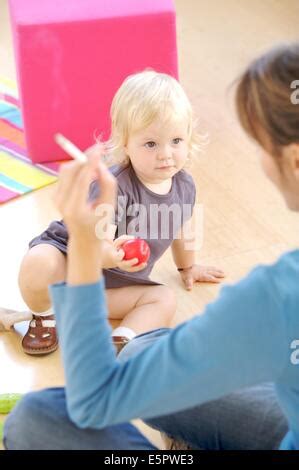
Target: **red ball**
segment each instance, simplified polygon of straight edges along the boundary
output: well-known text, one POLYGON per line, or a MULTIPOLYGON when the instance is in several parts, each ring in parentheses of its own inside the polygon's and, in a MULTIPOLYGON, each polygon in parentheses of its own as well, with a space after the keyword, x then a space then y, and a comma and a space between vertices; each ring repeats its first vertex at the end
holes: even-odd
POLYGON ((132 266, 137 266, 143 263, 147 262, 150 256, 150 249, 148 243, 144 240, 136 238, 137 239, 132 239, 127 241, 122 244, 120 248, 124 251, 125 254, 123 260, 129 260, 134 258, 138 258, 138 262, 132 266))

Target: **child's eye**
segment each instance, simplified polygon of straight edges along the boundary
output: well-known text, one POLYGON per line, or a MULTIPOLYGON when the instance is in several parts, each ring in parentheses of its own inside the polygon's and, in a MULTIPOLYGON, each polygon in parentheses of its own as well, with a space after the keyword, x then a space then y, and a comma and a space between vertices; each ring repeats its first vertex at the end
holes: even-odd
POLYGON ((177 145, 184 139, 180 138, 174 138, 173 140, 173 144, 177 145))
POLYGON ((150 141, 146 143, 145 146, 147 148, 153 148, 157 145, 156 144, 154 141, 150 141))

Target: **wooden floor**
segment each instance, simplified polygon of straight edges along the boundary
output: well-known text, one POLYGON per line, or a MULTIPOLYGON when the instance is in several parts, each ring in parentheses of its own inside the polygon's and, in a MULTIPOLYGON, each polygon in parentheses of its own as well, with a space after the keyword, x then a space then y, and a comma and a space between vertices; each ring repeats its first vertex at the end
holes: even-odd
MULTIPOLYGON (((194 105, 195 112, 199 119, 199 130, 209 133, 210 141, 204 153, 194 161, 192 172, 198 187, 198 202, 204 205, 204 232, 203 247, 198 258, 201 263, 213 264, 223 268, 227 273, 226 282, 233 282, 243 276, 257 263, 273 261, 286 249, 298 246, 299 220, 297 216, 287 211, 280 197, 260 171, 258 150, 241 132, 234 113, 232 82, 253 57, 276 43, 298 39, 299 4, 297 0, 176 0, 180 79, 194 105)), ((41 190, 0 207, 1 232, 0 255, 0 305, 15 308, 24 308, 17 286, 17 273, 21 258, 26 250, 28 241, 58 215, 52 205, 51 198, 54 186, 41 190)), ((21 324, 16 331, 0 334, 0 393, 35 390, 45 386, 63 385, 63 375, 58 352, 43 358, 32 358, 23 354, 20 346, 21 336, 27 325, 21 324)), ((184 292, 168 251, 154 269, 153 277, 176 289, 179 301, 176 324, 202 311, 206 303, 214 299, 218 292, 219 286, 198 284, 191 293, 184 292)), ((15 69, 6 0, 0 0, 0 73, 15 79, 15 69)), ((150 431, 150 436, 159 446, 159 437, 150 431)))

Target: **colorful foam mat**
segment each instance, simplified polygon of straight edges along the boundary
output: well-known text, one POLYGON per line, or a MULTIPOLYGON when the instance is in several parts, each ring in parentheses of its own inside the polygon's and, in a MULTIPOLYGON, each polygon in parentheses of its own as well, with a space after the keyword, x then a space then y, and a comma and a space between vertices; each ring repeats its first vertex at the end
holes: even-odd
POLYGON ((26 149, 23 127, 22 118, 17 95, 17 89, 15 83, 8 79, 0 77, 0 204, 11 200, 17 197, 50 184, 56 181, 60 162, 55 162, 39 164, 33 164, 27 154, 26 149))

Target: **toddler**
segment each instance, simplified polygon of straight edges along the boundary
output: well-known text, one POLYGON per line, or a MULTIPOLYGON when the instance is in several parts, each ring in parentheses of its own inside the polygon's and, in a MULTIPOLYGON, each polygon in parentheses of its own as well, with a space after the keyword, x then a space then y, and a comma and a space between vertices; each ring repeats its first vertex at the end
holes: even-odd
MULTIPOLYGON (((194 127, 191 105, 181 85, 171 76, 150 70, 128 76, 117 92, 111 105, 111 135, 107 147, 118 163, 110 168, 118 183, 118 197, 115 216, 116 231, 113 240, 106 242, 104 271, 109 319, 120 320, 120 325, 111 333, 118 351, 136 335, 151 330, 169 326, 176 310, 176 298, 171 289, 150 279, 150 274, 155 263, 171 245, 174 261, 187 289, 191 289, 194 281, 219 282, 224 275, 222 271, 212 267, 204 267, 195 264, 195 250, 187 248, 184 226, 190 224, 197 191, 192 177, 183 169, 196 151, 198 139, 194 127), (124 252, 121 247, 128 237, 144 238, 150 246, 151 255, 147 264, 136 265, 137 259, 123 260, 124 252)), ((45 354, 53 351, 59 346, 48 291, 48 285, 65 280, 68 233, 63 221, 53 221, 45 232, 31 241, 29 252, 25 255, 20 268, 19 283, 22 295, 33 315, 29 328, 21 343, 27 354, 45 354)), ((90 199, 94 198, 98 190, 97 183, 92 183, 90 190, 90 199)))

